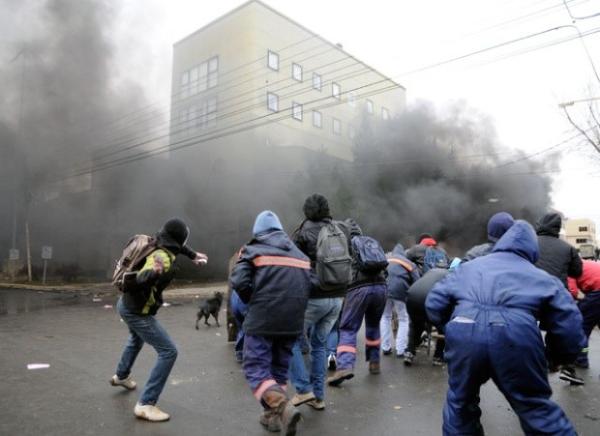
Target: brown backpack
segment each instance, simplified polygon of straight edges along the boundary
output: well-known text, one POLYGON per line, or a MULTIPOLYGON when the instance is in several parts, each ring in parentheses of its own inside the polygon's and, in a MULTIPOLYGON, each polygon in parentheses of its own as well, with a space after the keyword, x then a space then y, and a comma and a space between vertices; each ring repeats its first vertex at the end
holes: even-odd
POLYGON ((147 256, 151 254, 157 247, 155 238, 145 235, 134 235, 128 242, 123 250, 121 257, 117 261, 112 280, 113 285, 123 292, 127 292, 126 280, 125 279, 126 274, 139 270, 142 266, 147 256))

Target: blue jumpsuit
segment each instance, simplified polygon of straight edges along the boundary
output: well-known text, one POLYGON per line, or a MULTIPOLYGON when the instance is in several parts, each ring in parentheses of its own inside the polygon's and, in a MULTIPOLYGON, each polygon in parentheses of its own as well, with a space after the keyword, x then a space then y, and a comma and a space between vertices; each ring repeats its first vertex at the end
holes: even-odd
POLYGON ((449 387, 443 414, 443 435, 478 435, 484 433, 480 423, 479 393, 481 385, 491 379, 506 398, 519 418, 524 433, 528 435, 576 435, 574 428, 560 407, 550 399, 552 392, 548 382, 546 352, 553 360, 563 363, 572 362, 584 344, 581 315, 572 299, 559 280, 534 266, 538 253, 537 239, 532 227, 524 221, 517 221, 497 243, 490 255, 476 259, 461 266, 435 285, 426 300, 427 314, 432 323, 445 329, 446 345, 445 356, 448 363, 449 387), (547 332, 545 348, 538 323, 547 332))

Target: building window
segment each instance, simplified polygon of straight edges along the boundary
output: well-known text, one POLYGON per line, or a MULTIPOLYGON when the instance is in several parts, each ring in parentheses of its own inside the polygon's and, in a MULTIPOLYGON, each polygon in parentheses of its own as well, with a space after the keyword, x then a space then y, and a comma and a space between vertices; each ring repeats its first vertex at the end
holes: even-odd
POLYGON ((268 67, 273 70, 278 71, 279 69, 279 56, 278 54, 274 52, 269 50, 268 53, 268 67))
POLYGON ((366 100, 366 105, 367 113, 369 114, 373 114, 374 112, 374 105, 372 100, 366 100))
POLYGON ((180 95, 181 99, 184 99, 188 97, 189 93, 189 73, 190 72, 186 71, 182 73, 181 78, 181 88, 180 95))
POLYGON ((218 71, 219 61, 217 56, 216 56, 208 60, 208 80, 207 82, 208 88, 212 88, 216 86, 218 81, 218 71))
POLYGON ((314 110, 313 111, 313 126, 318 128, 322 128, 322 113, 318 111, 314 110))
POLYGON ((202 62, 198 67, 198 78, 196 82, 197 92, 201 92, 205 91, 208 87, 207 85, 208 69, 208 63, 206 62, 202 62))
POLYGON ((332 96, 337 99, 340 99, 341 97, 341 87, 338 83, 332 82, 332 96))
POLYGON ((390 118, 390 114, 388 109, 384 107, 383 106, 381 111, 382 117, 382 119, 385 120, 389 120, 390 118))
POLYGON ((576 243, 579 244, 587 243, 587 238, 576 238, 576 243))
POLYGON ((313 73, 313 77, 312 82, 313 89, 320 91, 322 90, 322 80, 321 75, 317 74, 318 73, 313 73))
POLYGON ((279 99, 277 95, 273 93, 268 92, 267 95, 267 106, 270 111, 274 112, 278 112, 278 107, 279 99))
POLYGON ((302 121, 303 119, 303 105, 295 102, 292 102, 292 117, 297 120, 302 121))
POLYGON ((339 119, 333 118, 332 122, 332 126, 333 134, 337 135, 341 135, 341 122, 339 119))
POLYGON ((354 139, 356 136, 356 132, 353 126, 351 125, 349 125, 348 128, 348 135, 350 139, 354 139))
POLYGON ((205 121, 204 125, 208 128, 216 126, 217 120, 217 98, 213 97, 206 101, 205 106, 206 104, 206 112, 205 121))
POLYGON ((301 82, 303 79, 303 75, 302 68, 303 67, 298 64, 294 63, 292 65, 292 78, 296 80, 301 82))
POLYGON ((198 93, 198 87, 199 71, 198 67, 193 67, 189 72, 189 95, 192 96, 198 93))
POLYGON ((579 228, 579 232, 586 232, 588 231, 588 227, 586 226, 580 226, 579 228))
POLYGON ((348 102, 349 106, 354 107, 356 106, 356 93, 353 91, 352 91, 348 93, 348 102))

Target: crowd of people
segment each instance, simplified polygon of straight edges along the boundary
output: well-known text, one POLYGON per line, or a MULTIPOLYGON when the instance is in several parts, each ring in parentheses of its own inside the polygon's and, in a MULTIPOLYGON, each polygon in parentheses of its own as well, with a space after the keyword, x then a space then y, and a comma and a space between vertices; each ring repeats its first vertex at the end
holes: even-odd
MULTIPOLYGON (((560 378, 574 384, 585 384, 574 367, 588 368, 588 339, 594 327, 600 325, 600 263, 581 259, 574 248, 559 238, 561 216, 551 212, 540 219, 535 230, 530 224, 501 211, 490 218, 487 228, 488 241, 467 251, 463 257, 451 259, 432 234, 423 233, 407 251, 399 243, 387 254, 378 241, 367 235, 353 219, 334 220, 326 197, 315 193, 304 201, 304 219, 291 235, 287 235, 276 213, 264 210, 256 217, 250 241, 242 247, 230 274, 230 308, 239 326, 234 350, 253 395, 263 408, 258 421, 269 431, 296 435, 302 404, 324 411, 326 386, 337 387, 355 377, 358 333, 364 322, 364 354, 370 374, 379 374, 381 355, 396 355, 408 368, 416 363, 417 351, 422 342, 436 339, 432 365, 447 365, 449 376, 447 398, 443 413, 443 435, 482 435, 479 386, 491 379, 508 400, 526 434, 576 435, 575 429, 560 407, 551 400, 548 371, 560 371, 560 378), (288 394, 288 383, 294 387, 294 395, 288 394)), ((125 289, 117 307, 131 334, 111 384, 133 390, 136 386, 129 373, 143 342, 154 346, 159 357, 134 411, 136 416, 152 421, 165 421, 170 416, 155 406, 177 355, 176 347, 153 316, 162 303, 161 293, 173 277, 172 266, 176 256, 182 253, 202 265, 208 257, 185 246, 189 230, 183 221, 175 219, 164 224, 148 254, 140 250, 140 259, 129 264, 134 284, 131 290, 125 289)))

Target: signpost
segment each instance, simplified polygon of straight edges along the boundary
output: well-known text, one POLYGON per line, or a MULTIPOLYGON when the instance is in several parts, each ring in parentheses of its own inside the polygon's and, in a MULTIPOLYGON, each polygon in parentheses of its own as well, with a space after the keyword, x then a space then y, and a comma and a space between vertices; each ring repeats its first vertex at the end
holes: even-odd
POLYGON ((42 249, 41 257, 43 260, 43 284, 46 284, 47 270, 47 266, 48 260, 51 260, 53 255, 53 248, 50 246, 43 246, 42 249))

